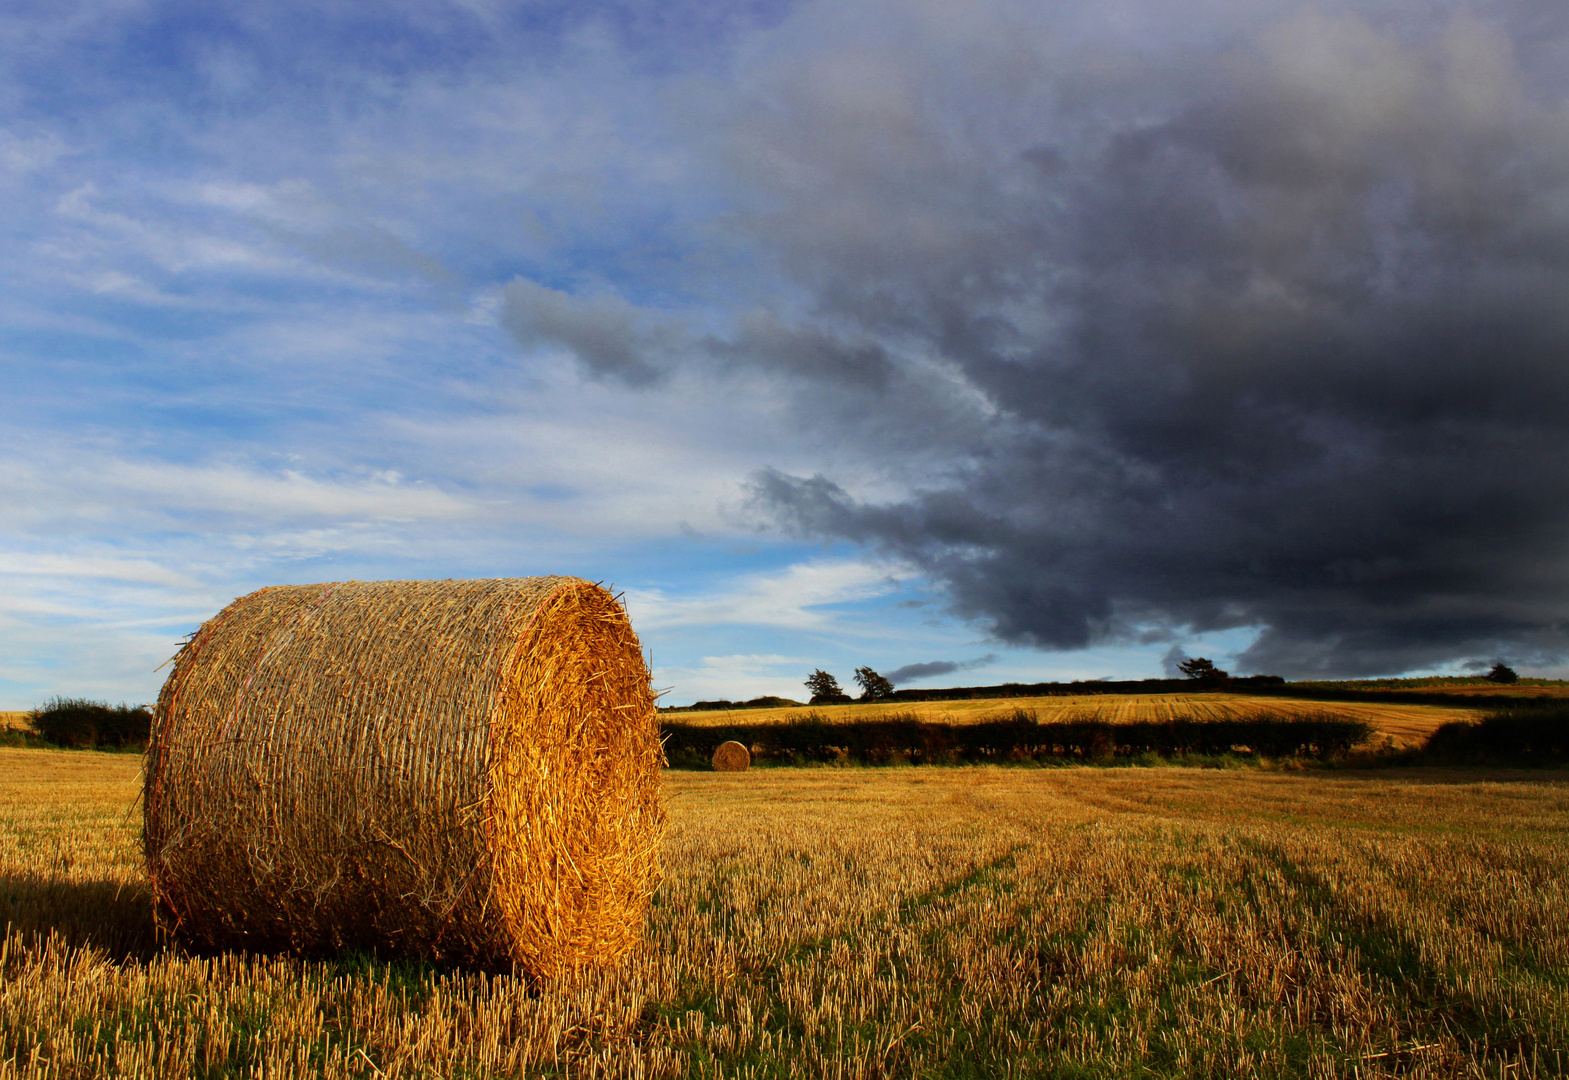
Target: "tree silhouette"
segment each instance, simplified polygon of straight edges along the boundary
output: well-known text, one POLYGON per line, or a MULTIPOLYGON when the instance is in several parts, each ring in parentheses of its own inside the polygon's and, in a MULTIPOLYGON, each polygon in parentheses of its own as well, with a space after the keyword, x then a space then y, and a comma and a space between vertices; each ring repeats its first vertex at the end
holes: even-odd
POLYGON ((1501 662, 1497 662, 1485 678, 1496 683, 1507 684, 1517 682, 1518 674, 1512 669, 1501 662))
POLYGON ((805 685, 812 693, 809 704, 815 705, 847 702, 851 700, 838 684, 834 676, 820 669, 816 669, 805 681, 805 685))
POLYGON ((894 691, 894 686, 888 679, 880 675, 869 667, 864 666, 856 669, 855 680, 863 689, 860 701, 873 701, 886 699, 891 697, 894 691))
POLYGON ((1222 682, 1229 678, 1229 673, 1224 670, 1218 668, 1208 659, 1200 657, 1187 659, 1178 663, 1178 668, 1190 679, 1202 682, 1213 683, 1222 682))

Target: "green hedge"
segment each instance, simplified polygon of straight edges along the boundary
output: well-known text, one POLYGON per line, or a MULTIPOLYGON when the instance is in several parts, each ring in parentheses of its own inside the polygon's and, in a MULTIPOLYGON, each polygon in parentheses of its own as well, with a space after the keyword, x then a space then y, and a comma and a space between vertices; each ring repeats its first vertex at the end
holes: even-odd
POLYGON ((125 747, 145 744, 149 738, 152 715, 147 706, 110 706, 106 702, 57 697, 31 711, 28 716, 29 726, 44 740, 54 745, 70 747, 112 746, 125 747))
POLYGON ((1369 737, 1371 729, 1366 723, 1329 716, 1302 718, 1263 714, 1236 720, 1175 719, 1170 721, 1116 723, 1092 719, 1040 722, 1032 711, 1019 710, 1006 717, 961 724, 924 721, 911 714, 837 723, 815 712, 778 724, 691 725, 666 721, 663 725, 666 757, 672 768, 707 768, 718 745, 731 739, 745 744, 760 763, 947 764, 1131 757, 1151 753, 1162 755, 1214 755, 1243 752, 1270 757, 1330 757, 1343 754, 1369 737))
POLYGON ((1488 714, 1478 721, 1458 721, 1445 724, 1430 735, 1422 749, 1423 758, 1443 763, 1554 764, 1569 762, 1569 704, 1558 702, 1552 707, 1509 708, 1488 714))

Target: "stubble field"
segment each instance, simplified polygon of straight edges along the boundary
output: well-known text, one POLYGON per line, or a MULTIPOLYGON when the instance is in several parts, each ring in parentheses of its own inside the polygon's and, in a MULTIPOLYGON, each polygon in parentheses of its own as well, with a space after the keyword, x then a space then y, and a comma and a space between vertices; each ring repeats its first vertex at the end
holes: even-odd
POLYGON ((588 972, 533 993, 514 980, 348 958, 325 962, 232 955, 202 959, 157 947, 138 874, 135 757, 0 749, 0 917, 9 923, 0 953, 0 1076, 853 1076, 1561 1076, 1569 1066, 1569 778, 1562 773, 1403 772, 1280 773, 1249 769, 778 769, 742 775, 667 773, 666 874, 645 944, 617 971, 588 972))

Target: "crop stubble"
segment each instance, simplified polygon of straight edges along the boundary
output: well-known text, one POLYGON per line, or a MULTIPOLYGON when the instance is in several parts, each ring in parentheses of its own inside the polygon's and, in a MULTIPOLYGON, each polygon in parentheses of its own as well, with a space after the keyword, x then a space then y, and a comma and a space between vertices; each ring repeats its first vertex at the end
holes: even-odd
POLYGON ((221 1075, 493 1076, 519 1073, 628 1076, 1259 1075, 1548 1076, 1569 1068, 1569 782, 1562 773, 1386 772, 1315 774, 1177 769, 1008 769, 782 770, 736 775, 666 774, 671 825, 649 938, 620 970, 581 973, 532 996, 513 980, 347 958, 325 963, 226 954, 210 959, 157 951, 137 856, 134 760, 112 755, 0 749, 0 894, 9 928, 0 951, 0 1076, 221 1075))

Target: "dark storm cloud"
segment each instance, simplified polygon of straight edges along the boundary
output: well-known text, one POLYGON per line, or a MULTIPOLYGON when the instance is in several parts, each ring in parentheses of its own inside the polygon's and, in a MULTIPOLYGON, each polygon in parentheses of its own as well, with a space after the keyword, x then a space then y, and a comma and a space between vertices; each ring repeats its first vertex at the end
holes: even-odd
MULTIPOLYGON (((1565 30, 1543 5, 1516 5, 1422 33, 1303 8, 1224 50, 1017 71, 1018 99, 1040 106, 1032 142, 1027 121, 966 144, 954 117, 913 109, 896 145, 866 137, 894 168, 875 169, 850 139, 824 137, 851 160, 813 161, 813 144, 785 141, 793 84, 778 86, 773 128, 746 137, 810 159, 776 176, 863 176, 864 183, 770 185, 780 210, 754 226, 813 290, 823 317, 926 349, 959 370, 995 409, 983 440, 953 444, 951 476, 889 503, 855 499, 830 477, 759 473, 754 502, 797 533, 854 540, 916 563, 945 585, 953 608, 1009 642, 1064 649, 1176 628, 1194 632, 1252 625, 1263 632, 1240 666, 1293 674, 1386 672, 1499 650, 1547 661, 1563 655, 1569 531, 1569 120, 1553 50, 1525 30, 1565 30), (835 220, 860 223, 848 239, 829 227, 835 220)), ((936 101, 961 89, 915 63, 888 76, 936 101)), ((803 112, 820 131, 839 114, 816 98, 803 112)), ((862 131, 865 116, 846 106, 842 126, 862 131)))
POLYGON ((1192 657, 1179 645, 1173 644, 1161 658, 1162 672, 1168 678, 1182 678, 1185 674, 1178 665, 1192 657))
POLYGON ((1549 664, 1565 656, 1569 600, 1569 8, 1543 2, 1412 6, 1133 5, 1102 26, 1098 8, 998 3, 964 9, 888 4, 861 20, 858 5, 809 8, 715 98, 713 136, 735 206, 719 230, 759 268, 750 306, 699 333, 660 316, 518 284, 508 298, 507 322, 522 339, 562 343, 591 374, 648 384, 675 365, 772 377, 804 426, 831 434, 846 471, 804 476, 766 469, 751 479, 752 504, 777 526, 802 536, 853 541, 925 569, 955 611, 1007 642, 1055 650, 1252 626, 1261 634, 1236 667, 1294 675, 1390 672, 1486 654, 1549 664), (869 475, 900 496, 856 494, 869 475))
POLYGON ((886 677, 896 685, 921 679, 977 669, 992 663, 997 659, 996 654, 987 654, 982 657, 967 661, 934 661, 904 665, 889 673, 886 677))
POLYGON ((547 345, 565 348, 575 357, 584 373, 592 378, 613 378, 633 386, 648 386, 660 378, 660 350, 671 334, 668 328, 655 324, 630 304, 615 296, 578 297, 524 280, 515 280, 505 288, 502 321, 523 346, 547 345))

